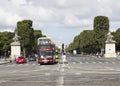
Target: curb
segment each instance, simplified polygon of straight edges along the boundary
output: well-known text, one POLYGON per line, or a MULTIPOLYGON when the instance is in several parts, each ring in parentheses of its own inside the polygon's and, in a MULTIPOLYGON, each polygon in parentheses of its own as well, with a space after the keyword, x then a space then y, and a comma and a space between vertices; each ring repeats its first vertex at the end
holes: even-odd
POLYGON ((3 61, 5 62, 0 62, 0 65, 10 63, 10 61, 3 61))

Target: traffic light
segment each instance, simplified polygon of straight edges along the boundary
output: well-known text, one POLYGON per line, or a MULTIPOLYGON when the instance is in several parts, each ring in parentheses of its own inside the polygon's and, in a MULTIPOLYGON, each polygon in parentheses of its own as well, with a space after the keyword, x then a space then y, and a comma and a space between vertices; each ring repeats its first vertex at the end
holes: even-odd
POLYGON ((64 43, 62 43, 62 52, 64 52, 64 43))

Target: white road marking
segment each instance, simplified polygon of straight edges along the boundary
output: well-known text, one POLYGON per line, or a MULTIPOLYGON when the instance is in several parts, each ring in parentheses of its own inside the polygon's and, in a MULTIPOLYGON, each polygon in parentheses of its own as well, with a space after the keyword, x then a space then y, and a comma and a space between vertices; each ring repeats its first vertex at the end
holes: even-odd
POLYGON ((83 64, 83 62, 80 62, 80 64, 83 64))
POLYGON ((115 64, 115 62, 112 62, 112 64, 115 64))
POLYGON ((98 62, 101 64, 102 64, 102 62, 98 62))
POLYGON ((35 63, 31 65, 37 65, 35 63))
POLYGON ((107 79, 112 80, 117 79, 115 78, 111 78, 113 77, 107 79))
POLYGON ((73 62, 73 64, 76 64, 76 62, 73 62))
POLYGON ((110 62, 105 62, 107 64, 110 62))
POLYGON ((4 80, 0 80, 0 83, 7 82, 4 80))
POLYGON ((94 64, 96 64, 96 62, 91 62, 94 64))
POLYGON ((80 74, 82 73, 79 72, 75 73, 75 75, 82 75, 80 74))
POLYGON ((105 67, 109 70, 114 70, 114 69, 110 67, 105 67))
POLYGON ((87 64, 90 62, 85 62, 87 64))
POLYGON ((48 73, 45 73, 46 76, 50 76, 52 74, 48 73))
POLYGON ((57 86, 63 86, 64 84, 64 77, 62 76, 60 76, 57 81, 57 86))
POLYGON ((28 66, 30 64, 25 64, 25 66, 28 66))
POLYGON ((10 82, 16 83, 14 82, 19 82, 30 83, 28 82, 36 83, 34 82, 38 83, 42 83, 51 82, 57 82, 55 81, 35 81, 31 80, 33 81, 6 81, 4 82, 9 82, 12 83, 10 82))
POLYGON ((11 72, 14 73, 18 72, 19 71, 15 70, 13 71, 11 72))

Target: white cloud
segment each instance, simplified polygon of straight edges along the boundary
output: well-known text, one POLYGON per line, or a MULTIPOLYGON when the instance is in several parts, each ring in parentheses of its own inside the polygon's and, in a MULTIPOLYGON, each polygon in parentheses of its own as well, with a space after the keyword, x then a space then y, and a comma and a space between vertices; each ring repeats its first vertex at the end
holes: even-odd
POLYGON ((67 0, 57 0, 58 4, 62 6, 63 5, 65 5, 66 1, 67 0))
POLYGON ((10 0, 13 4, 14 5, 22 5, 27 4, 27 1, 25 0, 10 0))
POLYGON ((91 23, 92 25, 92 23, 91 19, 86 19, 88 18, 84 19, 80 19, 75 16, 71 15, 69 15, 65 17, 64 22, 65 26, 70 27, 74 27, 72 28, 79 27, 86 27, 90 25, 91 23))
MULTIPOLYGON (((2 30, 0 30, 0 32, 8 31, 9 32, 14 32, 13 28, 6 28, 2 30)), ((14 29, 15 29, 15 28, 14 27, 14 29)))
MULTIPOLYGON (((99 15, 108 16, 108 17, 110 21, 110 25, 111 29, 116 29, 120 27, 119 25, 120 19, 119 17, 120 11, 119 12, 120 7, 119 2, 120 4, 120 0, 89 0, 91 1, 85 0, 0 0, 0 31, 8 30, 11 31, 11 29, 13 30, 17 23, 17 22, 22 20, 23 19, 29 19, 33 20, 34 27, 36 27, 42 29, 49 28, 48 30, 52 30, 51 28, 62 28, 62 30, 65 29, 73 28, 73 30, 76 30, 76 33, 84 29, 86 29, 86 27, 89 27, 91 30, 93 27, 93 21, 94 17, 99 15)), ((46 30, 46 36, 49 31, 47 32, 46 30)), ((67 39, 70 40, 70 38, 67 39)), ((67 40, 66 38, 65 42, 67 40)), ((64 35, 60 35, 62 36, 64 35)), ((53 38, 55 38, 54 36, 53 38)), ((64 37, 60 37, 62 38, 64 37)))
POLYGON ((55 20, 55 16, 53 10, 48 8, 40 7, 42 6, 37 7, 33 6, 29 5, 31 6, 26 6, 22 7, 21 11, 22 9, 24 13, 20 15, 24 16, 23 17, 24 18, 29 18, 38 22, 46 23, 50 22, 49 23, 55 20), (29 11, 29 9, 30 9, 30 10, 29 11), (24 15, 24 14, 25 14, 26 15, 24 15))
POLYGON ((0 23, 7 26, 15 26, 17 21, 21 20, 22 18, 18 16, 18 15, 14 13, 10 13, 8 10, 8 12, 4 10, 3 11, 0 7, 0 23))
POLYGON ((78 18, 72 15, 69 15, 65 17, 64 23, 65 25, 70 27, 70 26, 74 27, 75 26, 79 26, 80 24, 80 22, 78 18))

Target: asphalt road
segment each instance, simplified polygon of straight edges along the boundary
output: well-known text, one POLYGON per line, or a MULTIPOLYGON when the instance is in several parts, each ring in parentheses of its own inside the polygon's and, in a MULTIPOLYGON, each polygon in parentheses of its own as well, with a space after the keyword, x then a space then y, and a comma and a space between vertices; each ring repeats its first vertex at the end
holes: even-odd
POLYGON ((67 56, 67 59, 68 63, 62 64, 46 65, 40 65, 36 62, 30 62, 23 64, 8 63, 6 64, 0 65, 0 86, 120 86, 120 60, 116 59, 110 59, 100 58, 85 56, 67 56))

